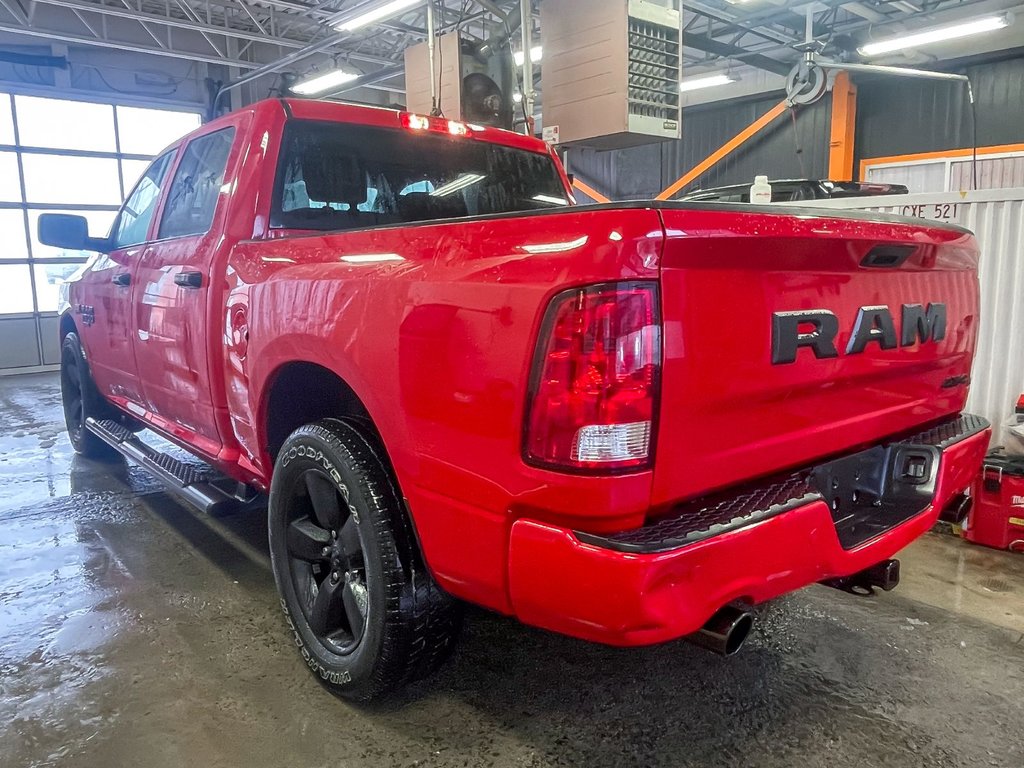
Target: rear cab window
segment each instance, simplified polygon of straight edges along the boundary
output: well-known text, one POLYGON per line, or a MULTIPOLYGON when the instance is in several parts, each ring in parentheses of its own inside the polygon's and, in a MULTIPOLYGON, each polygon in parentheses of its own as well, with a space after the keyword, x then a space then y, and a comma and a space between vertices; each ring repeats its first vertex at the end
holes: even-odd
POLYGON ((406 130, 321 121, 291 120, 286 125, 275 184, 271 218, 273 228, 328 231, 545 209, 568 205, 567 193, 555 163, 549 155, 469 138, 410 132, 406 130))

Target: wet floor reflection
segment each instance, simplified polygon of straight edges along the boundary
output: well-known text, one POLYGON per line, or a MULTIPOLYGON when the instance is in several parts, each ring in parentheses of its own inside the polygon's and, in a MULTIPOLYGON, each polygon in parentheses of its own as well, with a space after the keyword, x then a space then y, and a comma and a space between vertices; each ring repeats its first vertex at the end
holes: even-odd
MULTIPOLYGON (((1024 643, 1019 629, 984 612, 966 610, 973 592, 1009 584, 1011 598, 1020 598, 1021 572, 999 553, 950 550, 957 542, 927 539, 904 558, 907 589, 866 601, 819 587, 806 590, 769 609, 745 653, 727 662, 684 643, 629 650, 604 648, 549 634, 473 609, 454 656, 439 674, 385 705, 355 708, 329 697, 306 672, 285 631, 267 558, 264 520, 259 514, 208 518, 182 507, 134 469, 70 458, 57 437, 48 459, 29 459, 10 475, 17 495, 0 504, 0 766, 66 765, 84 768, 145 765, 282 766, 685 766, 736 765, 793 768, 1024 765, 1019 725, 1024 715, 1024 643), (37 484, 22 475, 42 468, 55 479, 37 484), (975 583, 956 573, 978 574, 975 583)), ((41 413, 17 418, 53 424, 53 382, 39 386, 41 413)), ((0 406, 19 399, 0 380, 0 406)), ((1002 608, 1019 618, 1018 603, 1005 599, 1002 608)))

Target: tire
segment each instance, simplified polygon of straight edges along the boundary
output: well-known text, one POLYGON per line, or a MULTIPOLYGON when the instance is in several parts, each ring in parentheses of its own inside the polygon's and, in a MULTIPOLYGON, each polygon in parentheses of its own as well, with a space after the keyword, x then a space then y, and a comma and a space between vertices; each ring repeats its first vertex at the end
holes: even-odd
POLYGON ((434 671, 449 654, 461 624, 461 605, 438 587, 423 564, 395 482, 377 444, 351 423, 328 419, 299 428, 285 442, 278 455, 272 480, 268 513, 269 540, 272 566, 285 617, 303 661, 325 688, 337 696, 358 702, 378 699, 434 671))
POLYGON ((72 446, 77 453, 87 458, 108 461, 119 458, 121 454, 84 427, 88 417, 99 419, 118 418, 117 413, 112 406, 103 399, 94 382, 79 337, 72 331, 64 337, 61 350, 61 393, 66 426, 72 446))

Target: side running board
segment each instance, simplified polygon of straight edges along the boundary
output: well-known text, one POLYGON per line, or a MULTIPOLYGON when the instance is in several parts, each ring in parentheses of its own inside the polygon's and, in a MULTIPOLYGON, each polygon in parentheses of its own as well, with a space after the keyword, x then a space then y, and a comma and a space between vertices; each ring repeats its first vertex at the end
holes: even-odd
POLYGON ((87 418, 85 427, 128 459, 141 466, 165 484, 169 492, 203 512, 211 514, 225 514, 258 503, 259 494, 247 486, 218 474, 212 468, 198 467, 157 450, 146 443, 116 421, 87 418))

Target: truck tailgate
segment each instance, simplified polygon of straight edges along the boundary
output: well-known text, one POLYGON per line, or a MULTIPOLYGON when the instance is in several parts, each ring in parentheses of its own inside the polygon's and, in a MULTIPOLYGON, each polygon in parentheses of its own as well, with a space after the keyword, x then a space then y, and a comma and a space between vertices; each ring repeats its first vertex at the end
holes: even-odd
POLYGON ((661 269, 664 329, 664 363, 652 501, 665 504, 871 444, 960 412, 965 405, 978 322, 977 246, 972 234, 959 228, 918 224, 894 217, 867 218, 802 211, 793 216, 777 209, 668 205, 660 209, 666 233, 661 269))

